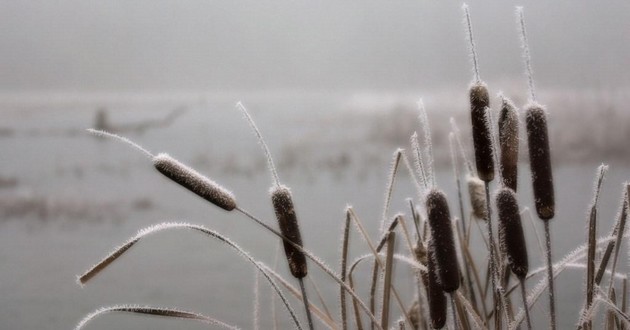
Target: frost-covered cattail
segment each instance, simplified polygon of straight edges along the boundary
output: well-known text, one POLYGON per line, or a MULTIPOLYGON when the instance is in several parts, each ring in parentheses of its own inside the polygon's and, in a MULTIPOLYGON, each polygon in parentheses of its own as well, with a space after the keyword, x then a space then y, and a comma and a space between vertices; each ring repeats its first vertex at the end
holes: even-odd
POLYGON ((499 231, 502 238, 500 242, 507 254, 509 266, 514 274, 520 279, 524 279, 528 271, 528 258, 525 238, 522 226, 518 203, 515 192, 509 188, 502 188, 496 196, 496 203, 498 211, 499 223, 499 231))
POLYGON ((426 207, 431 233, 431 243, 438 272, 438 278, 444 291, 451 293, 458 289, 460 284, 460 274, 453 234, 449 209, 446 197, 444 193, 436 189, 432 189, 428 194, 426 198, 426 207))
MULTIPOLYGON (((290 191, 286 186, 281 185, 273 187, 270 191, 273 207, 279 223, 279 227, 282 234, 296 244, 302 247, 302 240, 295 210, 290 191)), ((284 248, 291 274, 295 277, 301 279, 307 275, 307 265, 305 255, 287 242, 283 241, 284 248)))
POLYGON ((536 103, 532 103, 526 107, 526 126, 531 170, 532 174, 534 198, 536 210, 540 219, 545 220, 553 219, 555 212, 554 189, 550 156, 550 152, 547 127, 546 113, 542 106, 536 103))
POLYGON ((437 268, 434 260, 435 256, 430 246, 428 252, 429 254, 427 266, 428 272, 426 276, 426 281, 425 285, 427 289, 428 295, 429 311, 432 329, 440 329, 444 327, 447 317, 447 301, 442 287, 440 284, 438 277, 438 268, 437 268))
POLYGON ((485 186, 483 181, 478 178, 474 176, 468 175, 466 179, 468 187, 469 194, 469 198, 471 203, 473 214, 477 219, 487 219, 487 205, 485 191, 485 186))
POLYGON ((494 167, 492 141, 492 135, 486 119, 486 112, 489 105, 489 96, 487 88, 485 84, 481 82, 475 82, 470 88, 469 92, 470 100, 473 140, 475 155, 475 159, 477 171, 479 178, 485 182, 491 182, 494 178, 494 167))
POLYGON ((153 165, 158 171, 170 179, 213 204, 225 210, 230 211, 236 208, 236 201, 234 195, 230 192, 213 181, 204 176, 193 169, 181 163, 164 152, 152 158, 153 165))
POLYGON ((231 211, 237 207, 234 195, 220 185, 180 162, 165 153, 161 153, 155 156, 150 152, 134 142, 125 137, 104 131, 93 129, 86 130, 96 136, 109 138, 117 140, 130 146, 141 152, 151 160, 154 166, 160 173, 194 193, 215 205, 225 210, 231 211))
POLYGON ((509 99, 502 97, 502 103, 498 121, 499 137, 499 143, 501 152, 500 159, 500 165, 501 177, 505 186, 517 192, 517 175, 519 143, 519 120, 517 111, 515 107, 509 99))

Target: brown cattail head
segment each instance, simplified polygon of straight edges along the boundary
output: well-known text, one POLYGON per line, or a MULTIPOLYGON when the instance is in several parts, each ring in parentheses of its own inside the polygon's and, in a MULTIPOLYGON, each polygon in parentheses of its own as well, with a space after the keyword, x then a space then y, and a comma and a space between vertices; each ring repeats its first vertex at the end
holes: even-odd
POLYGON ((473 214, 476 218, 481 220, 488 219, 487 206, 485 191, 485 185, 483 181, 478 178, 474 176, 469 175, 466 179, 468 187, 469 194, 469 198, 471 203, 473 214))
POLYGON ((459 288, 460 282, 460 275, 455 246, 448 203, 445 194, 437 189, 432 189, 428 194, 426 198, 426 207, 431 233, 431 248, 433 248, 435 262, 438 270, 438 278, 442 287, 445 292, 453 292, 459 288))
POLYGON ((499 142, 501 151, 500 160, 500 167, 502 180, 504 185, 516 192, 517 190, 517 173, 519 142, 519 120, 517 111, 515 107, 509 99, 503 98, 498 122, 499 134, 499 142))
POLYGON ((528 139, 528 144, 533 184, 534 199, 537 213, 540 219, 547 220, 554 218, 555 210, 554 191, 547 126, 546 113, 542 106, 534 103, 526 106, 526 127, 528 139))
POLYGON ((524 279, 528 271, 528 258, 525 238, 522 226, 516 194, 509 188, 502 188, 496 196, 496 203, 498 211, 499 222, 498 223, 501 240, 502 249, 506 252, 508 258, 508 262, 513 273, 520 279, 524 279))
MULTIPOLYGON (((278 221, 280 230, 283 235, 297 245, 302 246, 302 240, 300 231, 290 190, 284 185, 275 186, 270 190, 273 207, 278 221)), ((307 274, 307 265, 305 255, 289 243, 283 240, 284 248, 291 274, 297 278, 304 278, 307 274)))
POLYGON ((428 248, 428 256, 427 270, 428 268, 427 280, 425 284, 428 294, 429 311, 432 329, 440 329, 444 327, 447 317, 447 301, 442 287, 439 282, 438 269, 434 260, 435 256, 432 246, 428 248))
POLYGON ((476 167, 479 178, 486 182, 491 182, 494 178, 494 168, 492 142, 492 137, 489 125, 486 119, 486 110, 489 106, 489 96, 487 88, 485 84, 481 83, 475 83, 471 86, 469 91, 471 111, 472 127, 473 140, 475 155, 476 167))
POLYGON ((165 153, 160 153, 152 159, 154 166, 160 173, 194 193, 215 205, 225 210, 230 211, 236 207, 236 201, 234 195, 230 192, 213 181, 204 176, 193 169, 181 163, 165 153))

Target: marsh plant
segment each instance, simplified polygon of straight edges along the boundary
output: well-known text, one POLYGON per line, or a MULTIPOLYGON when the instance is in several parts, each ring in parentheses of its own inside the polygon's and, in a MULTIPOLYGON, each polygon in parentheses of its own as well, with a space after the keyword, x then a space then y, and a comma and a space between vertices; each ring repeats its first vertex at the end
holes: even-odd
MULTIPOLYGON (((465 150, 457 124, 451 119, 452 132, 448 135, 457 196, 447 196, 440 187, 435 175, 429 118, 422 102, 418 102, 419 133, 411 135, 409 152, 400 148, 394 152, 387 182, 383 212, 373 216, 381 221, 377 236, 373 238, 351 205, 346 208, 341 230, 342 236, 339 270, 329 267, 308 249, 308 232, 300 232, 299 205, 294 204, 291 189, 281 182, 269 148, 250 114, 241 102, 235 104, 250 126, 265 155, 272 180, 268 198, 276 216, 277 223, 262 219, 246 210, 234 194, 219 184, 165 153, 154 154, 124 137, 99 130, 88 130, 93 134, 121 141, 145 154, 159 173, 224 211, 247 218, 277 237, 284 250, 290 274, 283 274, 259 260, 221 233, 199 225, 184 223, 161 223, 142 230, 77 278, 81 285, 86 285, 136 244, 157 232, 178 229, 186 229, 225 244, 253 266, 256 272, 256 288, 260 277, 273 289, 272 301, 278 299, 295 328, 364 329, 441 329, 502 329, 533 328, 529 312, 545 291, 549 296, 548 320, 550 328, 556 329, 556 319, 554 279, 566 269, 586 270, 583 307, 575 322, 576 327, 586 329, 626 329, 630 327, 630 317, 626 307, 627 277, 617 271, 620 246, 627 235, 625 231, 629 203, 630 184, 624 183, 617 220, 609 235, 596 238, 597 209, 599 194, 607 167, 603 165, 597 169, 593 201, 588 209, 588 235, 586 243, 560 259, 553 260, 550 230, 556 213, 547 110, 537 101, 523 10, 518 7, 516 15, 529 89, 527 102, 522 111, 507 97, 499 93, 496 109, 492 109, 493 98, 488 85, 481 80, 470 10, 464 5, 464 21, 472 58, 473 79, 469 89, 473 150, 465 150), (338 289, 338 300, 334 303, 321 298, 315 303, 309 299, 304 281, 312 271, 322 271, 338 289), (531 219, 530 206, 541 221, 545 235, 544 260, 532 260, 526 242, 523 219, 531 219), (417 194, 407 200, 408 208, 391 217, 392 194, 401 170, 407 171, 417 194), (532 182, 517 183, 520 139, 527 140, 532 182), (357 284, 357 265, 370 261, 372 273, 368 278, 369 291, 363 292, 357 284), (349 261, 349 240, 352 235, 360 235, 368 253, 349 261), (522 205, 517 187, 531 183, 534 197, 532 206, 522 205), (399 264, 398 271, 411 269, 414 285, 395 283, 394 264, 399 264), (484 242, 485 249, 472 249, 470 242, 474 234, 484 242), (606 313, 603 326, 592 324, 602 310, 606 313), (410 301, 404 301, 400 290, 410 290, 415 293, 410 301), (395 250, 397 240, 404 241, 404 252, 395 250), (296 301, 302 305, 304 318, 295 309, 296 301), (530 263, 547 265, 538 269, 530 269, 530 263), (532 283, 538 274, 545 275, 538 283, 532 283)), ((120 305, 102 308, 86 316, 75 329, 82 329, 93 319, 106 313, 122 312, 192 320, 216 327, 232 329, 237 327, 224 321, 194 312, 171 308, 120 305)), ((259 305, 253 316, 254 328, 258 327, 259 305)), ((255 301, 262 299, 255 289, 255 301)))

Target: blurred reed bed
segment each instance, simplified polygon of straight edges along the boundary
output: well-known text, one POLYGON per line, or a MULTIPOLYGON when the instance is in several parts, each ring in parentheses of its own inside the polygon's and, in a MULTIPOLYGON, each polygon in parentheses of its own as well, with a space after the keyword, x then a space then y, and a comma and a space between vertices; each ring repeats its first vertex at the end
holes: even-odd
MULTIPOLYGON (((265 155, 272 182, 269 195, 278 225, 248 212, 234 194, 209 178, 165 153, 154 154, 124 137, 99 130, 90 130, 92 134, 118 140, 133 147, 149 158, 159 173, 222 210, 252 221, 281 240, 290 275, 296 279, 300 288, 295 288, 284 273, 264 263, 224 235, 206 227, 185 223, 162 223, 143 230, 78 277, 80 285, 87 285, 129 250, 154 233, 176 229, 187 229, 223 243, 254 266, 256 274, 252 295, 256 306, 251 318, 254 329, 259 329, 259 314, 269 312, 277 321, 275 302, 278 298, 295 328, 362 329, 516 329, 525 325, 532 330, 532 314, 542 292, 549 292, 549 309, 535 312, 549 318, 549 328, 556 329, 554 280, 563 270, 585 271, 584 301, 582 311, 575 319, 576 327, 586 329, 625 329, 630 327, 630 317, 627 310, 627 276, 617 270, 620 247, 628 235, 625 231, 629 205, 630 184, 624 183, 617 220, 607 236, 597 238, 598 200, 607 167, 603 165, 597 170, 593 201, 588 208, 586 243, 561 258, 553 259, 550 228, 556 213, 552 161, 547 110, 537 102, 523 10, 518 7, 516 14, 528 84, 528 101, 521 112, 510 99, 499 93, 497 109, 492 109, 490 88, 481 79, 470 11, 464 4, 464 21, 472 58, 473 78, 469 90, 472 150, 464 148, 462 133, 452 118, 448 137, 454 181, 457 187, 457 196, 446 196, 436 179, 431 128, 423 101, 418 102, 417 127, 420 132, 409 136, 410 149, 395 149, 386 185, 382 214, 371 215, 381 223, 376 237, 370 236, 363 222, 349 205, 341 222, 339 270, 332 269, 309 250, 308 232, 301 233, 291 190, 281 182, 269 149, 254 121, 242 103, 237 103, 236 108, 243 113, 265 155), (533 208, 545 231, 545 259, 534 262, 546 266, 532 270, 522 220, 528 209, 533 208), (527 140, 534 204, 524 207, 519 201, 518 183, 519 145, 522 138, 527 140), (406 210, 391 210, 393 194, 402 169, 416 189, 416 196, 408 196, 406 210), (329 278, 325 284, 338 287, 338 301, 326 301, 319 292, 320 284, 309 276, 309 264, 329 278), (352 260, 348 246, 351 237, 358 234, 367 253, 352 260), (371 274, 363 287, 357 284, 359 265, 371 261, 371 274), (270 285, 274 293, 273 297, 260 297, 258 275, 270 285), (396 282, 394 272, 409 272, 413 284, 396 282), (484 241, 485 249, 472 250, 470 242, 473 235, 484 241), (413 292, 413 299, 403 300, 402 291, 413 292), (317 303, 308 299, 307 291, 317 293, 317 303), (292 307, 295 302, 303 304, 303 314, 292 307), (599 315, 603 316, 603 325, 597 324, 599 315), (304 278, 311 283, 308 291, 304 278), (523 135, 520 122, 525 123, 523 135), (265 299, 271 303, 266 309, 265 299)), ((79 322, 76 329, 83 329, 95 318, 108 313, 120 312, 197 321, 221 328, 237 328, 228 322, 194 312, 172 308, 121 305, 98 309, 79 322)))

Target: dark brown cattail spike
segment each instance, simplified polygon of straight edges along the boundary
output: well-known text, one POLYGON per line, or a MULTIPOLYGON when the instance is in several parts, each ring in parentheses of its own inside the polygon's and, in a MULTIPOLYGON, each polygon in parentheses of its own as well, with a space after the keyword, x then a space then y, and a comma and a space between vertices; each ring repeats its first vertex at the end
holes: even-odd
POLYGON ((498 211, 499 223, 499 231, 502 238, 501 244, 508 257, 508 263, 513 273, 520 279, 524 279, 528 272, 528 258, 526 246, 516 194, 510 188, 502 188, 496 196, 496 203, 498 211))
POLYGON ((215 205, 225 210, 230 211, 236 208, 236 201, 233 194, 213 181, 202 175, 193 169, 181 163, 165 153, 160 153, 152 159, 154 166, 160 173, 194 193, 215 205))
MULTIPOLYGON (((286 186, 281 185, 272 188, 270 192, 275 213, 279 223, 279 227, 282 234, 296 244, 302 247, 302 240, 296 215, 295 210, 290 191, 286 186)), ((285 253, 287 258, 290 271, 293 276, 300 279, 307 275, 307 264, 304 254, 288 243, 283 241, 285 253)))
POLYGON ((446 297, 438 279, 438 270, 434 260, 435 256, 432 250, 432 247, 429 247, 427 264, 428 272, 426 275, 425 287, 427 288, 428 294, 429 311, 432 329, 440 329, 444 327, 447 319, 447 302, 446 297))
POLYGON ((511 189, 515 192, 517 191, 517 174, 519 143, 519 120, 517 111, 515 107, 509 99, 502 97, 502 104, 498 122, 499 134, 499 143, 501 152, 500 159, 500 163, 501 177, 505 186, 511 189))
POLYGON ((549 220, 553 218, 555 213, 554 190, 547 126, 546 113, 542 106, 536 103, 532 103, 526 107, 526 127, 528 139, 528 144, 533 184, 534 199, 537 213, 540 219, 545 220, 549 220))
POLYGON ((486 119, 486 110, 489 106, 489 96, 487 88, 485 84, 481 82, 477 82, 472 85, 469 91, 471 111, 472 129, 476 165, 479 178, 488 183, 494 179, 494 167, 492 143, 492 139, 491 132, 486 119))
POLYGON ((452 229, 450 213, 446 197, 444 193, 438 190, 434 189, 428 193, 426 200, 426 208, 432 236, 431 243, 433 248, 436 265, 438 269, 438 278, 444 291, 450 293, 458 289, 460 284, 460 275, 452 229))

